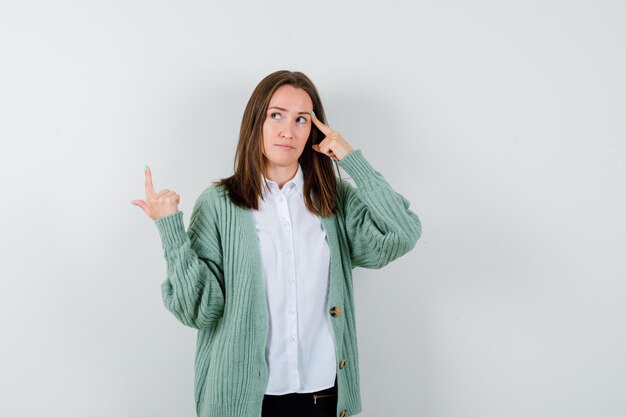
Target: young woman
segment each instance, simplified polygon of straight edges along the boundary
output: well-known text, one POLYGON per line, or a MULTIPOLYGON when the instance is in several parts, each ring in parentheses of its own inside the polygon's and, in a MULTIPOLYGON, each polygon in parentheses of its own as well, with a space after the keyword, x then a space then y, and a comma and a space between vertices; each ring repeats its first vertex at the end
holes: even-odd
POLYGON ((146 200, 133 200, 157 225, 167 263, 167 277, 161 286, 165 306, 181 323, 198 329, 195 369, 195 396, 198 416, 243 417, 318 416, 351 416, 360 412, 359 368, 351 271, 354 267, 380 268, 411 250, 421 234, 421 224, 404 197, 393 190, 380 173, 336 131, 326 126, 324 110, 317 90, 309 78, 300 72, 278 71, 267 76, 256 87, 244 111, 235 159, 234 175, 211 184, 198 198, 191 213, 189 229, 185 231, 182 212, 178 210, 179 195, 167 189, 155 193, 149 167, 145 171, 146 200), (357 187, 335 176, 333 160, 351 176, 357 187))

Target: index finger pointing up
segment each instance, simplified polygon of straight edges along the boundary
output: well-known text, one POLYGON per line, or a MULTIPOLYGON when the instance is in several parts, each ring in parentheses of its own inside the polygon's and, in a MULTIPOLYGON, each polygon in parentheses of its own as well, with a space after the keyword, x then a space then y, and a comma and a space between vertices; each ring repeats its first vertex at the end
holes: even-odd
POLYGON ((311 113, 312 120, 314 123, 318 128, 324 135, 329 135, 332 131, 332 129, 331 129, 323 123, 315 116, 314 112, 311 113))
POLYGON ((145 183, 146 195, 149 196, 154 194, 154 189, 152 181, 151 170, 146 164, 145 171, 145 183))

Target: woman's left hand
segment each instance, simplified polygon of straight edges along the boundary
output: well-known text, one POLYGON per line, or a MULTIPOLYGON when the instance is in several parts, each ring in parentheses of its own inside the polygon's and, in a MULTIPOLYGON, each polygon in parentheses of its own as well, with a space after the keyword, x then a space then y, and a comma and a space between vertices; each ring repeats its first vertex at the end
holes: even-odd
POLYGON ((346 140, 342 137, 340 133, 330 128, 323 123, 313 114, 311 114, 312 121, 326 137, 318 144, 313 144, 312 146, 315 151, 322 153, 336 160, 340 160, 353 149, 346 140))

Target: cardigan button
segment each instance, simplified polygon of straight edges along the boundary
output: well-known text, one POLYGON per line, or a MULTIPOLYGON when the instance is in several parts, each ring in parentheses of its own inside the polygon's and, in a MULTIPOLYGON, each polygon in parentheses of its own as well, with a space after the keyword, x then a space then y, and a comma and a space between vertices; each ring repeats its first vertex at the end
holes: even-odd
POLYGON ((346 364, 346 360, 345 359, 341 359, 341 362, 340 360, 338 367, 339 365, 339 369, 343 369, 346 364))
POLYGON ((337 317, 341 315, 341 308, 337 306, 335 306, 330 309, 330 315, 334 317, 337 317))
POLYGON ((339 417, 345 417, 347 413, 348 412, 344 409, 342 409, 339 414, 339 417))

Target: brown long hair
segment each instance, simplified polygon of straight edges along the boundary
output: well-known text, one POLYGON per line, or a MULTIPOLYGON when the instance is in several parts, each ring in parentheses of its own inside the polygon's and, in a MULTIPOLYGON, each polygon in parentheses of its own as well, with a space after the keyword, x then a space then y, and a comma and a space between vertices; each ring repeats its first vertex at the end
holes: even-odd
MULTIPOLYGON (((280 70, 265 77, 255 88, 247 104, 243 114, 235 157, 233 176, 214 181, 226 190, 232 203, 240 207, 258 210, 259 198, 262 194, 262 176, 265 171, 265 162, 263 152, 262 130, 270 100, 277 89, 286 84, 303 90, 310 96, 316 117, 326 124, 325 112, 318 91, 310 79, 304 73, 280 70)), ((337 194, 337 186, 331 158, 312 149, 311 145, 320 143, 324 139, 324 135, 314 124, 302 154, 298 160, 302 169, 304 180, 304 198, 307 209, 316 215, 327 216, 337 212, 336 202, 337 194)))

